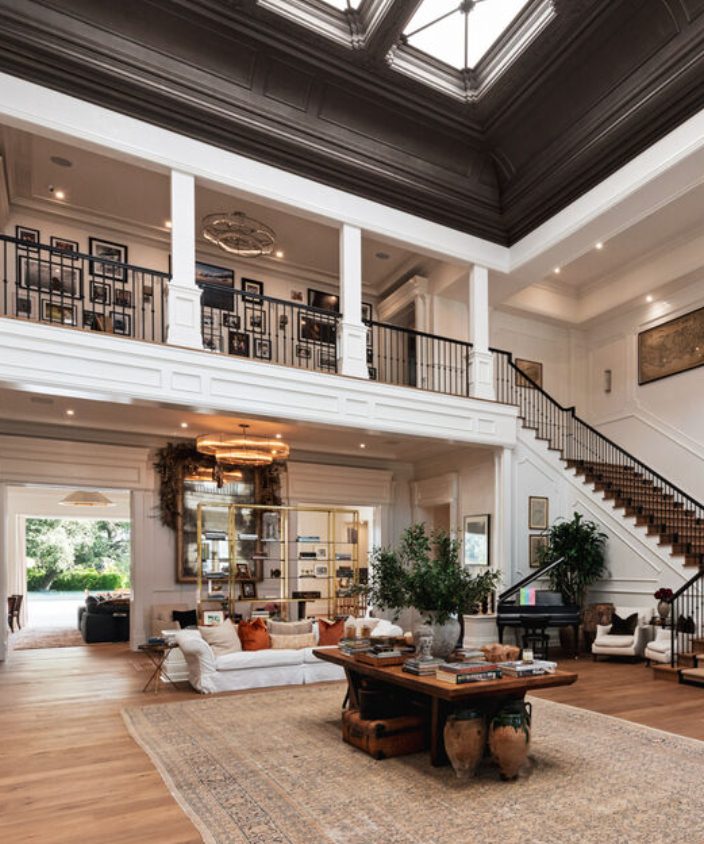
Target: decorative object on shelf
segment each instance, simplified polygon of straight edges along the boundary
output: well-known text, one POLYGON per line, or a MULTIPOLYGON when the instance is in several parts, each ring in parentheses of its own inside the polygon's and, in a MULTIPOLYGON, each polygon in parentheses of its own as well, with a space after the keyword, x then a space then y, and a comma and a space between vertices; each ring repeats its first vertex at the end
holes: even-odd
POLYGON ((111 507, 115 506, 115 502, 111 501, 107 496, 97 491, 79 490, 68 495, 62 499, 59 503, 64 506, 81 507, 91 508, 96 507, 111 507))
POLYGON ((516 368, 523 374, 517 374, 515 382, 517 387, 533 388, 538 387, 543 388, 543 364, 539 362, 516 358, 515 361, 516 368))
POLYGON ((444 741, 445 749, 458 779, 467 779, 473 777, 484 752, 486 741, 486 726, 484 716, 481 711, 470 709, 465 709, 449 715, 444 728, 444 741))
POLYGON ((517 700, 505 705, 491 720, 489 731, 488 744, 493 759, 498 765, 502 779, 507 780, 515 779, 526 760, 528 752, 532 714, 531 704, 522 700, 517 700))
POLYGON ((75 253, 79 253, 79 246, 78 242, 66 238, 54 236, 50 236, 50 246, 55 249, 59 250, 63 252, 75 253))
POLYGON ((236 565, 236 574, 237 578, 249 579, 251 578, 251 574, 248 563, 238 562, 236 565))
POLYGON ((335 313, 339 313, 339 296, 321 291, 312 289, 308 289, 308 306, 335 313))
POLYGON ((539 568, 542 564, 541 560, 545 549, 548 545, 549 541, 547 535, 543 534, 533 534, 528 536, 529 542, 529 552, 528 556, 530 568, 539 568))
POLYGON ((246 600, 255 599, 257 598, 256 589, 256 583, 252 580, 240 582, 241 598, 246 600))
MULTIPOLYGON (((116 262, 123 265, 128 263, 128 249, 126 245, 103 240, 99 238, 89 237, 89 254, 97 259, 102 259, 107 262, 116 262)), ((90 274, 94 277, 100 277, 123 282, 127 280, 127 270, 125 266, 119 266, 114 263, 104 263, 98 260, 91 260, 90 265, 90 274)))
POLYGON ((327 578, 329 574, 329 569, 327 564, 317 563, 314 568, 314 576, 317 578, 327 578))
POLYGON ((196 443, 197 450, 203 454, 214 456, 217 461, 233 465, 262 466, 286 459, 289 455, 290 451, 289 447, 283 440, 252 436, 247 434, 249 425, 241 424, 242 433, 238 435, 228 434, 211 434, 198 437, 196 443))
POLYGON ((549 523, 549 498, 540 496, 529 496, 528 528, 532 530, 547 530, 549 523))
POLYGON ((202 232, 204 238, 229 253, 242 257, 251 258, 269 255, 273 252, 276 239, 275 232, 269 226, 248 216, 242 212, 236 211, 231 213, 223 212, 214 213, 204 217, 202 223, 203 227, 202 232))
POLYGON ((476 612, 483 599, 494 590, 500 579, 500 572, 489 568, 476 575, 459 563, 459 543, 442 530, 428 535, 423 524, 418 524, 404 530, 398 550, 379 548, 374 550, 372 557, 370 599, 376 607, 393 610, 396 620, 402 608, 411 607, 416 608, 433 628, 434 637, 433 654, 438 657, 447 657, 460 638, 461 625, 457 618, 465 612, 476 612))
POLYGON ((29 228, 25 226, 16 225, 15 229, 16 233, 15 235, 18 240, 21 241, 22 245, 30 248, 34 246, 38 246, 40 243, 40 230, 29 228))
POLYGON ((224 622, 225 616, 224 612, 220 610, 203 610, 203 626, 213 626, 222 624, 224 622))
POLYGON ((663 624, 668 617, 671 609, 671 604, 674 594, 672 589, 668 588, 659 588, 654 594, 655 599, 658 599, 657 610, 663 624))
POLYGON ((490 514, 473 516, 465 516, 463 520, 463 533, 464 565, 490 565, 490 514))
POLYGON ((638 333, 638 384, 643 385, 699 367, 704 365, 704 307, 638 333))

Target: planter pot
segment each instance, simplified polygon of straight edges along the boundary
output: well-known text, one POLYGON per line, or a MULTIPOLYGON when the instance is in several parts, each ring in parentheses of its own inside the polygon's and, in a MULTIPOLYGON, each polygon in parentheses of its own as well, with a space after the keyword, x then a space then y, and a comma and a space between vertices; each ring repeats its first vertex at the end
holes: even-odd
MULTIPOLYGON (((445 659, 454 651, 458 643, 460 632, 460 622, 456 619, 450 619, 441 625, 433 621, 429 626, 432 632, 433 640, 431 651, 433 657, 445 659)), ((425 613, 425 615, 432 617, 432 613, 425 613)))
POLYGON ((493 759, 498 765, 502 779, 507 780, 515 779, 526 760, 530 739, 531 709, 530 704, 523 701, 516 701, 506 705, 492 718, 489 730, 488 744, 493 759))
POLYGON ((474 776, 477 767, 483 755, 486 741, 486 727, 484 718, 482 713, 476 710, 465 710, 449 716, 444 727, 444 742, 446 751, 457 777, 461 779, 466 779, 474 776))
POLYGON ((668 601, 658 601, 657 610, 660 617, 663 622, 666 620, 670 613, 671 604, 668 601))

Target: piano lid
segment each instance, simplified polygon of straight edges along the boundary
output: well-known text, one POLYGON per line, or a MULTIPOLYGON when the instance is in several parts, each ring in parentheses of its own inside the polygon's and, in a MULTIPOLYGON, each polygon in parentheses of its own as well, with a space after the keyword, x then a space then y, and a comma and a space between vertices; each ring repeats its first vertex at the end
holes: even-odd
POLYGON ((565 560, 564 556, 533 572, 509 588, 499 595, 499 602, 503 601, 516 593, 522 588, 542 577, 565 560))

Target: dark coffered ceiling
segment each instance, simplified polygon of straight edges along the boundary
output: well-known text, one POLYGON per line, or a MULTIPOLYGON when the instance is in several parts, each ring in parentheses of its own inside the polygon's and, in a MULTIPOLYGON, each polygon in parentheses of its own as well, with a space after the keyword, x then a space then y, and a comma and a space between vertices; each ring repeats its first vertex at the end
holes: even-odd
POLYGON ((475 102, 462 102, 390 68, 386 57, 419 0, 394 0, 364 45, 354 49, 247 0, 0 0, 0 69, 59 90, 500 243, 514 242, 704 106, 704 0, 554 0, 555 18, 475 102))

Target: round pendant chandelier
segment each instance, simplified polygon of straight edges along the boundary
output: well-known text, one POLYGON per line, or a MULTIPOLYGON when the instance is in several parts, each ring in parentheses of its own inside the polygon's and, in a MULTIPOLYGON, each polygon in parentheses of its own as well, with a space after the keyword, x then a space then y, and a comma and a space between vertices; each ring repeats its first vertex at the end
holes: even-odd
POLYGON ((238 435, 226 434, 211 434, 198 437, 196 443, 197 450, 201 453, 214 456, 218 462, 234 465, 257 466, 269 465, 276 460, 284 460, 289 456, 290 450, 289 446, 280 440, 252 436, 247 434, 248 425, 241 425, 242 433, 238 435))
POLYGON ((219 212, 203 217, 203 237, 229 253, 242 257, 252 258, 271 254, 274 248, 276 236, 274 231, 268 226, 261 222, 249 217, 242 212, 219 212))
POLYGON ((243 472, 228 466, 222 467, 217 465, 214 467, 200 466, 185 476, 185 480, 194 482, 205 483, 214 483, 219 485, 223 485, 237 482, 243 480, 243 472))

